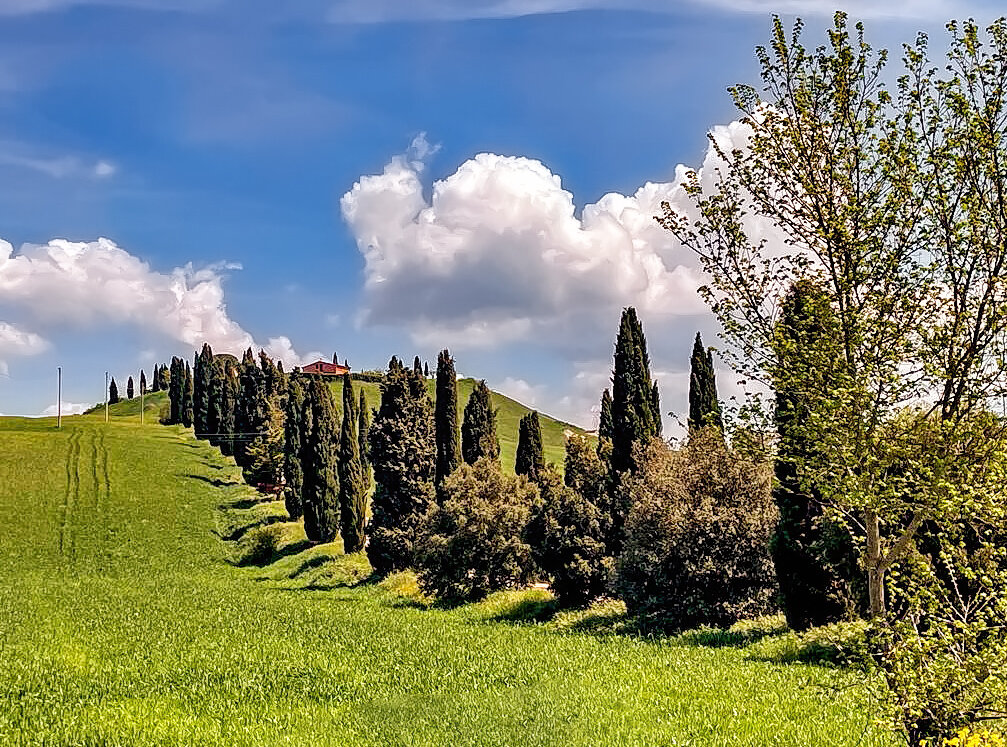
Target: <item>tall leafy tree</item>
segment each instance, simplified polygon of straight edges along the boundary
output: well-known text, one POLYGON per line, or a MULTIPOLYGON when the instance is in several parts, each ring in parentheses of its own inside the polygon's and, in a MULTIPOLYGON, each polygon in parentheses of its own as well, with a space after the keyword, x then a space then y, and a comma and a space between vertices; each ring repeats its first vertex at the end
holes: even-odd
POLYGON ((239 389, 237 371, 237 363, 234 357, 229 355, 216 355, 213 364, 213 386, 211 392, 211 424, 214 429, 211 442, 218 446, 225 455, 233 455, 233 446, 239 389))
POLYGON ((165 391, 169 390, 171 373, 167 365, 162 364, 159 369, 158 375, 159 375, 158 383, 160 391, 165 391))
POLYGON ((457 378, 454 362, 447 348, 438 354, 436 379, 435 422, 435 434, 437 450, 436 473, 435 481, 438 486, 461 464, 461 448, 458 421, 457 392, 457 378))
POLYGON ((159 374, 160 370, 160 364, 155 364, 152 371, 151 387, 151 391, 155 392, 160 391, 160 385, 161 379, 159 374))
POLYGON ((414 357, 413 368, 413 372, 419 376, 423 377, 423 369, 421 361, 418 355, 414 357))
POLYGON ((491 393, 485 381, 481 380, 475 385, 464 410, 461 434, 463 460, 468 464, 474 464, 483 457, 499 461, 500 449, 496 431, 496 412, 492 406, 491 393))
POLYGON ((614 427, 612 411, 612 400, 610 391, 607 387, 603 392, 601 401, 600 410, 598 435, 600 439, 606 439, 611 442, 614 431, 614 427))
POLYGON ((432 406, 421 371, 408 371, 393 356, 381 388, 381 404, 369 433, 369 453, 375 480, 367 555, 376 572, 382 575, 409 567, 413 560, 414 542, 418 523, 434 499, 435 450, 432 406))
POLYGON ((537 482, 545 469, 541 427, 537 411, 532 411, 521 418, 519 425, 519 431, 515 467, 516 474, 527 476, 532 482, 537 482))
POLYGON ((118 388, 115 381, 114 377, 112 377, 109 387, 108 398, 108 404, 115 404, 119 402, 118 388))
POLYGON ((236 430, 242 435, 236 440, 235 459, 239 466, 246 467, 251 464, 247 452, 247 446, 255 438, 265 433, 270 422, 269 387, 266 374, 257 363, 250 347, 244 353, 239 373, 240 394, 237 414, 236 430))
POLYGON ((130 375, 127 382, 127 399, 132 399, 134 396, 134 386, 133 377, 130 375))
POLYGON ((187 428, 192 426, 194 422, 194 410, 193 401, 194 383, 192 370, 187 361, 184 361, 184 382, 182 394, 181 423, 187 428))
POLYGON ((339 494, 341 534, 345 553, 354 553, 363 549, 365 542, 364 528, 366 517, 367 489, 364 474, 364 466, 361 459, 358 435, 358 416, 351 377, 347 372, 343 377, 343 409, 339 443, 339 494))
POLYGON ((195 357, 193 369, 193 416, 194 430, 197 438, 207 438, 206 434, 212 432, 209 426, 210 420, 210 393, 212 388, 213 362, 213 355, 212 350, 208 344, 204 343, 201 350, 195 357))
POLYGON ((303 437, 301 445, 301 463, 303 471, 303 478, 301 498, 305 532, 308 539, 314 542, 332 542, 338 534, 339 525, 338 436, 338 427, 335 408, 330 389, 320 377, 313 377, 308 385, 303 408, 303 437))
POLYGON ((142 394, 146 394, 148 390, 147 389, 147 383, 144 370, 141 368, 140 375, 140 382, 139 380, 140 392, 142 394))
POLYGON ((284 402, 284 415, 283 468, 285 484, 284 498, 287 511, 293 521, 301 518, 303 511, 302 507, 303 471, 301 461, 302 443, 305 437, 303 418, 305 406, 305 380, 303 376, 294 374, 288 377, 287 390, 284 402))
POLYGON ((696 333, 690 364, 689 407, 688 426, 691 432, 702 427, 715 427, 722 430, 723 425, 720 405, 717 393, 716 382, 711 351, 704 347, 700 332, 696 333))

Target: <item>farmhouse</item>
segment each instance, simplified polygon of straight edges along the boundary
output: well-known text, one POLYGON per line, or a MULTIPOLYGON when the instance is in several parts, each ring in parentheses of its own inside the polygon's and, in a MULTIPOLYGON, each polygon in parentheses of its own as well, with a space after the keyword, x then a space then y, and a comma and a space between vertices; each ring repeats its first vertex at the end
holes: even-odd
POLYGON ((350 366, 338 363, 337 357, 334 353, 332 363, 320 360, 304 366, 301 368, 301 372, 305 374, 327 376, 342 376, 350 371, 350 366))

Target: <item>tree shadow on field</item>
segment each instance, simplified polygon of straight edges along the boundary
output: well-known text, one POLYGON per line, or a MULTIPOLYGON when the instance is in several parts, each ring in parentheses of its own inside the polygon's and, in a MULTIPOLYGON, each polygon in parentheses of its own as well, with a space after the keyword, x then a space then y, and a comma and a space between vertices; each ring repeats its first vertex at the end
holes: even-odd
POLYGON ((188 473, 181 476, 188 478, 201 481, 218 488, 238 486, 242 484, 242 483, 236 481, 209 477, 193 473, 188 473))

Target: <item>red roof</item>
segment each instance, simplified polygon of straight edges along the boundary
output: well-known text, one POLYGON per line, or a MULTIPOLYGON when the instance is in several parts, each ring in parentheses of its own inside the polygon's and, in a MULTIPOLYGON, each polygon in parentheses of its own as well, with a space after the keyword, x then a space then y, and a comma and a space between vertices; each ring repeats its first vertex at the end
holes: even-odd
POLYGON ((349 372, 349 367, 339 364, 331 363, 321 360, 315 362, 302 367, 302 373, 309 374, 332 375, 342 375, 349 372))

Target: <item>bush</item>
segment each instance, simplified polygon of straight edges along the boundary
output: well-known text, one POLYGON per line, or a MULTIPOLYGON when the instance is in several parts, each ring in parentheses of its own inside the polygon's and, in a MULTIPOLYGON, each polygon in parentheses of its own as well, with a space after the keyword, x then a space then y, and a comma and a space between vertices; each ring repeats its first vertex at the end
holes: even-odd
POLYGON ((563 606, 583 606, 604 593, 608 585, 612 569, 612 559, 606 554, 605 537, 599 508, 587 498, 566 485, 554 470, 548 468, 540 478, 541 504, 529 528, 528 539, 532 546, 535 563, 550 577, 552 589, 563 606))
POLYGON ((676 451, 655 439, 639 454, 640 471, 624 483, 633 504, 627 523, 624 551, 618 562, 617 589, 632 614, 659 619, 663 626, 676 631, 703 626, 728 627, 744 617, 755 617, 772 611, 775 589, 773 568, 767 549, 769 535, 776 522, 776 509, 770 494, 771 472, 768 465, 752 462, 727 448, 719 431, 710 427, 693 433, 685 447, 676 451))
POLYGON ((495 462, 484 458, 473 466, 463 465, 443 482, 444 503, 431 507, 421 523, 415 549, 415 561, 421 588, 444 602, 451 604, 479 600, 494 591, 523 586, 529 581, 532 570, 531 549, 523 538, 538 491, 526 478, 503 475, 495 462))
POLYGON ((248 531, 243 539, 238 564, 243 565, 264 565, 270 562, 275 555, 283 536, 284 530, 282 524, 274 523, 268 525, 256 527, 248 531))

